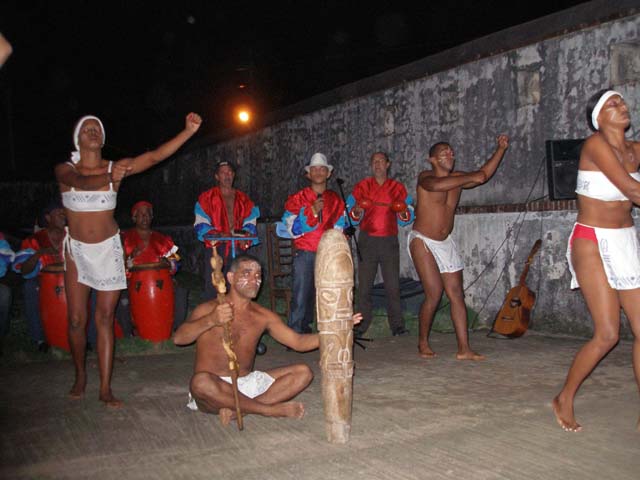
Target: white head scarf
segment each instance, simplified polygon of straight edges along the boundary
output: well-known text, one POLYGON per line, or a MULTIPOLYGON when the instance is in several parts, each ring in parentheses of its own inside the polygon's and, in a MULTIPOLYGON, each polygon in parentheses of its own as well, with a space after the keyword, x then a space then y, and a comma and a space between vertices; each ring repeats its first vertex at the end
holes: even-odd
POLYGON ((79 142, 79 136, 80 130, 82 126, 85 121, 91 119, 96 120, 99 124, 102 132, 103 138, 103 146, 105 141, 106 136, 104 127, 100 119, 95 116, 91 115, 87 115, 79 119, 74 130, 73 139, 76 150, 71 153, 71 160, 75 165, 80 161, 79 142))
POLYGON ((600 97, 593 110, 591 116, 591 120, 593 125, 596 130, 599 130, 599 126, 597 118, 602 108, 607 100, 612 96, 617 95, 623 98, 623 97, 618 91, 608 90, 600 97))

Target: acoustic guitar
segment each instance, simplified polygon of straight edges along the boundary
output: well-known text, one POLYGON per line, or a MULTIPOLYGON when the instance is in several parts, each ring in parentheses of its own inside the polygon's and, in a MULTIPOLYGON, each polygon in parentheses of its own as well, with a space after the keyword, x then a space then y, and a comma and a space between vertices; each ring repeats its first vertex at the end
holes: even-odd
POLYGON ((513 287, 509 292, 502 307, 495 318, 492 331, 511 338, 516 338, 524 334, 528 327, 531 312, 537 295, 527 287, 525 282, 528 274, 530 265, 542 242, 539 238, 535 243, 529 255, 517 286, 513 287))

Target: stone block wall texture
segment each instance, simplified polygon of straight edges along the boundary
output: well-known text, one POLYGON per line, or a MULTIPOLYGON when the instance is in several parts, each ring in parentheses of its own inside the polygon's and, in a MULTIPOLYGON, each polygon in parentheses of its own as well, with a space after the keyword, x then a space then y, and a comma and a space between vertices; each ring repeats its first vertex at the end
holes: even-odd
MULTIPOLYGON (((213 185, 213 166, 222 159, 233 160, 239 165, 236 186, 256 200, 266 218, 280 216, 287 196, 307 184, 302 169, 316 150, 325 154, 336 169, 329 186, 337 191, 336 177, 342 178, 347 195, 355 183, 369 173, 369 157, 373 151, 387 151, 392 162, 391 173, 413 193, 418 173, 428 167, 425 154, 436 141, 450 141, 456 153, 456 169, 474 170, 493 153, 497 134, 508 133, 511 145, 496 175, 484 186, 463 192, 454 233, 466 260, 465 281, 468 304, 480 313, 480 323, 491 324, 509 288, 517 282, 523 263, 536 238, 542 238, 544 243, 529 276, 529 284, 539 295, 531 328, 542 331, 586 335, 592 328, 580 292, 570 292, 565 256, 566 240, 575 217, 574 209, 520 212, 493 210, 488 206, 526 203, 547 196, 545 141, 553 139, 581 139, 590 134, 585 117, 585 101, 598 90, 610 85, 622 93, 631 108, 632 124, 627 137, 640 141, 640 15, 634 14, 469 62, 410 81, 399 79, 395 86, 282 121, 241 137, 180 152, 174 158, 146 173, 126 180, 122 188, 116 217, 126 226, 130 204, 144 197, 156 204, 156 222, 163 225, 182 225, 180 236, 185 247, 195 244, 189 228, 197 195, 213 185)), ((417 278, 406 251, 406 228, 401 234, 401 275, 417 278)), ((1 185, 5 198, 22 194, 21 186, 1 185)), ((197 268, 196 256, 192 255, 189 268, 197 268)))

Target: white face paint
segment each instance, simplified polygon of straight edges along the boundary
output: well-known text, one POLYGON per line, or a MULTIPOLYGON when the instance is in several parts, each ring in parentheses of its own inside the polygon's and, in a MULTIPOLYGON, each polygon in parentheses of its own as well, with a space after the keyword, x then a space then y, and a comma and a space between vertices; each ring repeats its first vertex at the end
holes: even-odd
POLYGON ((245 294, 248 298, 255 298, 260 288, 262 281, 261 272, 261 268, 259 264, 255 262, 251 262, 247 261, 240 264, 239 267, 234 274, 235 288, 238 292, 245 294))

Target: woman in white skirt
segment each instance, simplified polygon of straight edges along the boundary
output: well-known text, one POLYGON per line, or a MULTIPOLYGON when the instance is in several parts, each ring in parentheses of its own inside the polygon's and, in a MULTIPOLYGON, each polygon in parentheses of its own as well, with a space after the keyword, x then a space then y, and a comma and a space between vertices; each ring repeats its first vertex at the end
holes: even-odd
POLYGON ((62 196, 68 222, 67 233, 64 241, 65 259, 65 287, 68 305, 70 346, 75 368, 75 381, 69 394, 71 398, 82 398, 87 380, 85 364, 86 343, 87 305, 91 288, 95 289, 97 294, 95 317, 97 332, 97 349, 100 378, 99 399, 108 406, 118 408, 123 403, 113 395, 110 384, 113 362, 114 339, 113 326, 114 313, 120 292, 126 285, 123 251, 119 235, 119 230, 114 218, 118 189, 124 177, 142 172, 172 155, 198 130, 202 121, 198 114, 190 113, 186 118, 185 129, 175 137, 156 149, 133 158, 127 158, 114 162, 103 159, 101 151, 105 140, 105 131, 101 121, 95 116, 86 116, 79 120, 74 131, 73 139, 77 150, 72 153, 71 161, 57 166, 55 172, 62 196))
POLYGON ((640 204, 640 143, 625 139, 625 132, 630 124, 629 110, 621 94, 611 90, 601 90, 590 99, 587 108, 587 121, 595 132, 584 142, 580 157, 576 191, 578 207, 577 220, 569 240, 567 255, 572 276, 571 288, 580 287, 594 323, 594 337, 578 351, 571 366, 562 390, 553 400, 553 409, 558 423, 565 430, 574 432, 582 430, 574 415, 574 398, 581 384, 603 358, 619 342, 620 308, 624 310, 635 338, 633 346, 633 364, 636 380, 640 388, 640 259, 637 235, 631 212, 632 204, 640 204))

